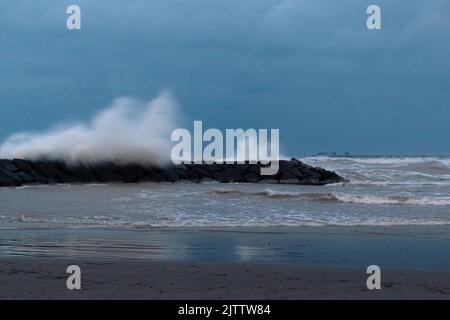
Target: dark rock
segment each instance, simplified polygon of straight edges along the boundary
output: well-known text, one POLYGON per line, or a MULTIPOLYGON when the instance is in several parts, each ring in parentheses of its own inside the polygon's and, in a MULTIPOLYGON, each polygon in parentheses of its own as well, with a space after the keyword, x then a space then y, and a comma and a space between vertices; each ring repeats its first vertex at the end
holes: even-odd
POLYGON ((24 172, 30 175, 35 177, 35 180, 40 182, 55 183, 63 183, 80 182, 80 178, 69 169, 67 165, 63 162, 58 162, 54 161, 52 162, 44 161, 40 161, 32 164, 34 170, 30 171, 26 171, 24 167, 24 172))
POLYGON ((279 182, 282 183, 298 184, 300 182, 299 180, 294 174, 290 173, 282 173, 279 178, 279 182))
POLYGON ((244 182, 253 183, 257 182, 272 183, 290 183, 310 185, 319 185, 347 181, 336 173, 320 168, 313 167, 305 164, 296 159, 279 161, 279 172, 273 176, 261 175, 261 168, 271 165, 253 164, 246 163, 240 164, 193 164, 170 165, 164 168, 150 166, 146 167, 135 164, 118 164, 111 162, 100 163, 89 166, 81 164, 68 164, 58 161, 30 161, 18 159, 13 160, 0 160, 0 186, 12 186, 36 182, 42 183, 91 182, 131 182, 148 181, 157 182, 186 180, 196 182, 211 180, 222 182, 244 182))
POLYGON ((306 168, 302 170, 302 173, 305 178, 320 178, 320 174, 313 169, 306 168))
POLYGON ((186 165, 182 164, 178 165, 175 165, 171 166, 171 170, 172 168, 176 173, 178 177, 179 181, 181 179, 185 179, 187 169, 186 165))
POLYGON ((63 183, 67 183, 78 182, 80 181, 79 177, 75 175, 67 169, 66 165, 64 164, 59 164, 53 168, 54 172, 54 174, 52 178, 59 182, 63 183))
POLYGON ((294 169, 297 165, 296 163, 290 161, 282 160, 280 161, 279 162, 279 173, 282 174, 286 174, 290 172, 290 170, 294 169))
POLYGON ((175 182, 179 180, 179 175, 177 171, 172 167, 168 167, 164 172, 166 182, 167 181, 171 182, 175 182))
MULTIPOLYGON (((15 159, 12 161, 15 167, 25 174, 31 177, 33 179, 32 183, 33 182, 47 183, 47 179, 36 172, 34 170, 31 161, 23 160, 19 159, 15 159)), ((22 180, 24 180, 23 177, 22 180)))
POLYGON ((40 175, 46 178, 46 180, 47 180, 54 177, 55 173, 54 169, 55 163, 51 162, 40 161, 38 162, 33 163, 33 167, 34 171, 38 173, 40 175))
POLYGON ((186 165, 184 164, 180 164, 176 165, 171 166, 177 171, 186 171, 188 169, 186 165))
POLYGON ((261 167, 260 165, 254 164, 250 164, 248 170, 249 173, 253 173, 259 175, 260 175, 261 167))
POLYGON ((290 161, 296 165, 298 167, 305 166, 305 164, 300 161, 299 160, 295 158, 291 158, 291 160, 290 161))
POLYGON ((204 165, 200 167, 194 167, 193 169, 197 174, 200 178, 207 177, 211 178, 212 176, 212 172, 208 171, 205 167, 205 165, 204 165))
POLYGON ((13 164, 12 160, 0 160, 0 168, 3 168, 11 172, 16 172, 20 170, 13 164))
POLYGON ((194 169, 187 169, 185 175, 185 179, 196 182, 199 182, 200 180, 200 178, 194 169))
POLYGON ((16 159, 12 160, 13 165, 19 170, 25 172, 33 171, 33 167, 32 166, 31 161, 19 159, 16 159))
POLYGON ((106 163, 99 166, 95 166, 94 169, 95 174, 99 177, 101 182, 125 182, 126 178, 120 173, 117 167, 114 163, 106 163))
POLYGON ((310 167, 312 168, 305 168, 303 171, 302 169, 303 179, 301 182, 302 184, 307 185, 320 185, 320 179, 321 175, 317 172, 316 172, 314 168, 310 167))
POLYGON ((248 171, 248 170, 250 166, 248 163, 243 163, 241 164, 236 164, 235 167, 240 170, 242 171, 240 172, 244 172, 248 171))
POLYGON ((213 177, 217 180, 221 182, 239 182, 243 181, 243 177, 240 170, 237 168, 227 168, 222 171, 213 172, 213 177))
POLYGON ((146 172, 144 168, 138 165, 134 164, 126 164, 128 165, 118 166, 115 168, 118 173, 122 176, 123 176, 125 180, 124 181, 128 183, 133 183, 137 182, 144 176, 146 172))
POLYGON ((226 164, 221 164, 213 163, 215 164, 208 165, 208 170, 211 172, 220 171, 224 169, 224 166, 226 166, 226 164))
POLYGON ((76 164, 78 165, 68 166, 67 169, 71 174, 77 177, 79 182, 89 183, 90 182, 97 182, 101 181, 99 177, 97 176, 92 168, 85 166, 81 164, 76 164))
POLYGON ((17 175, 21 180, 24 183, 31 183, 36 182, 36 179, 30 175, 24 172, 18 172, 17 175))
POLYGON ((321 185, 324 183, 321 183, 318 177, 305 177, 300 183, 300 184, 307 185, 321 185))
POLYGON ((294 167, 290 169, 287 173, 288 174, 295 176, 296 178, 301 180, 303 178, 303 174, 301 172, 297 167, 294 167))
POLYGON ((272 184, 278 184, 280 183, 278 178, 274 178, 273 176, 261 176, 264 177, 261 181, 261 183, 272 184))
POLYGON ((0 186, 15 186, 16 184, 13 179, 12 179, 0 172, 0 186))
POLYGON ((3 177, 3 181, 6 183, 9 182, 8 186, 9 185, 13 186, 13 185, 17 186, 21 185, 23 181, 21 179, 17 174, 5 169, 6 168, 0 168, 0 173, 3 177))
POLYGON ((274 181, 279 182, 279 179, 280 175, 278 173, 274 175, 260 175, 262 180, 262 181, 267 182, 267 181, 271 182, 274 181))
POLYGON ((262 179, 260 175, 255 173, 249 172, 243 178, 244 181, 250 183, 255 183, 261 181, 261 179, 262 179))
POLYGON ((158 170, 155 168, 147 168, 144 175, 139 181, 156 182, 161 182, 166 180, 166 176, 165 175, 162 171, 158 170))

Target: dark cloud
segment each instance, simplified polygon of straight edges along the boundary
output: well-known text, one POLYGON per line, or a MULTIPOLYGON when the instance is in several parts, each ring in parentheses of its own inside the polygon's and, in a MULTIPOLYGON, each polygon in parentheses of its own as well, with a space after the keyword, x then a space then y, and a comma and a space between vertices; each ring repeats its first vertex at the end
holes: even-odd
POLYGON ((0 129, 0 137, 19 130, 40 129, 59 121, 86 118, 118 96, 129 95, 148 100, 163 88, 171 88, 177 96, 184 111, 192 118, 204 120, 209 127, 280 127, 282 143, 287 152, 297 154, 327 150, 375 153, 449 153, 450 138, 448 120, 450 114, 450 3, 446 0, 417 1, 395 0, 373 2, 357 0, 334 1, 278 0, 184 0, 86 1, 15 0, 1 2, 0 9, 0 116, 4 120, 0 129), (74 2, 82 7, 82 31, 68 31, 65 27, 65 8, 74 2), (377 3, 382 9, 382 31, 368 31, 365 26, 367 5, 377 3))

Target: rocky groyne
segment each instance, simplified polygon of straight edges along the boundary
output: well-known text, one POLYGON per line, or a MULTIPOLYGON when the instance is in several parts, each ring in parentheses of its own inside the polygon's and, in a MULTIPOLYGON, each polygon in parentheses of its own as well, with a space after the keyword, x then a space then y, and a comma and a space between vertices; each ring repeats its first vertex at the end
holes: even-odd
POLYGON ((0 186, 17 186, 35 184, 82 183, 105 183, 109 182, 126 183, 149 182, 169 182, 186 181, 199 182, 215 180, 222 183, 233 182, 256 183, 260 182, 273 183, 283 183, 309 185, 322 185, 346 181, 340 176, 334 172, 318 167, 313 167, 294 158, 290 160, 280 160, 279 165, 279 170, 277 174, 270 176, 261 175, 260 171, 262 163, 252 164, 190 164, 170 165, 165 167, 146 166, 135 164, 119 164, 111 162, 98 163, 94 165, 85 165, 81 164, 71 165, 58 161, 32 161, 20 159, 8 160, 0 160, 0 186))

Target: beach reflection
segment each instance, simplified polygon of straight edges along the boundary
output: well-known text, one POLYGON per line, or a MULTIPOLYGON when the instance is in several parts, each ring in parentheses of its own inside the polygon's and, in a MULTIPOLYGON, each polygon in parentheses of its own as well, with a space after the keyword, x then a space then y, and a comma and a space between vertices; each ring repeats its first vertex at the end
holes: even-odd
POLYGON ((348 266, 360 266, 369 265, 372 260, 389 267, 428 268, 450 271, 450 261, 446 253, 450 244, 450 230, 448 226, 431 226, 427 228, 421 226, 419 234, 417 227, 387 228, 378 227, 366 228, 333 227, 325 228, 304 227, 300 228, 278 228, 253 230, 239 229, 222 230, 206 229, 166 229, 144 230, 90 229, 53 229, 3 230, 0 234, 0 256, 44 257, 77 259, 124 260, 133 259, 163 261, 220 261, 281 263, 311 265, 348 266))

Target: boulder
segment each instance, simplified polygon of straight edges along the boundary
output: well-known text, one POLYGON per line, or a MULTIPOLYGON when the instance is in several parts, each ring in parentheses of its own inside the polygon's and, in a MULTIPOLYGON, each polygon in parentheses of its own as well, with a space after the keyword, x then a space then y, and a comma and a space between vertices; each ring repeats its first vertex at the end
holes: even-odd
POLYGON ((118 169, 114 163, 104 163, 104 164, 93 167, 94 169, 95 174, 99 177, 101 183, 102 182, 125 182, 127 179, 120 173, 118 169))
POLYGON ((222 171, 213 172, 213 177, 217 180, 221 182, 239 182, 243 181, 243 177, 241 172, 242 171, 237 168, 233 168, 231 167, 227 168, 222 171))
POLYGON ((260 175, 255 173, 249 172, 243 178, 244 181, 250 183, 255 183, 261 181, 261 179, 262 179, 260 175))
POLYGON ((200 178, 194 169, 187 169, 185 175, 185 179, 195 182, 199 182, 200 180, 200 178))
POLYGON ((3 178, 2 180, 3 180, 6 185, 13 186, 19 186, 21 185, 23 181, 22 180, 17 174, 5 169, 2 166, 0 169, 0 173, 3 178))
POLYGON ((87 183, 98 182, 100 181, 100 178, 95 174, 95 170, 87 166, 85 166, 81 164, 77 164, 77 165, 67 167, 71 174, 77 177, 79 182, 87 183))
POLYGON ((297 184, 300 182, 298 178, 293 174, 288 172, 289 173, 282 173, 279 177, 279 182, 282 183, 293 184, 297 184))
POLYGON ((9 186, 14 186, 17 184, 14 181, 14 180, 0 172, 0 186, 4 186, 2 187, 9 186))
POLYGON ((24 183, 31 183, 36 182, 35 178, 28 174, 24 172, 21 171, 17 173, 17 175, 21 180, 24 183))
POLYGON ((11 172, 16 172, 20 170, 13 164, 12 160, 0 160, 0 168, 6 169, 7 170, 11 172))
POLYGON ((127 164, 120 166, 116 166, 116 170, 120 175, 124 177, 124 181, 128 183, 133 183, 137 182, 145 175, 146 171, 144 168, 136 164, 127 164))
POLYGON ((33 169, 31 161, 19 159, 14 159, 13 158, 12 163, 18 170, 25 172, 33 171, 33 169))
POLYGON ((181 179, 177 171, 172 167, 170 167, 165 170, 164 169, 165 180, 171 182, 175 182, 181 179))
POLYGON ((254 164, 250 164, 248 170, 249 173, 251 173, 255 174, 260 175, 261 167, 260 165, 254 164))
POLYGON ((156 168, 149 167, 148 169, 147 167, 143 176, 139 181, 144 182, 159 182, 166 181, 166 175, 160 170, 159 170, 156 168))
POLYGON ((203 166, 195 167, 193 169, 197 174, 200 178, 202 178, 206 177, 211 178, 212 176, 212 172, 206 169, 207 167, 205 165, 201 165, 203 166))

